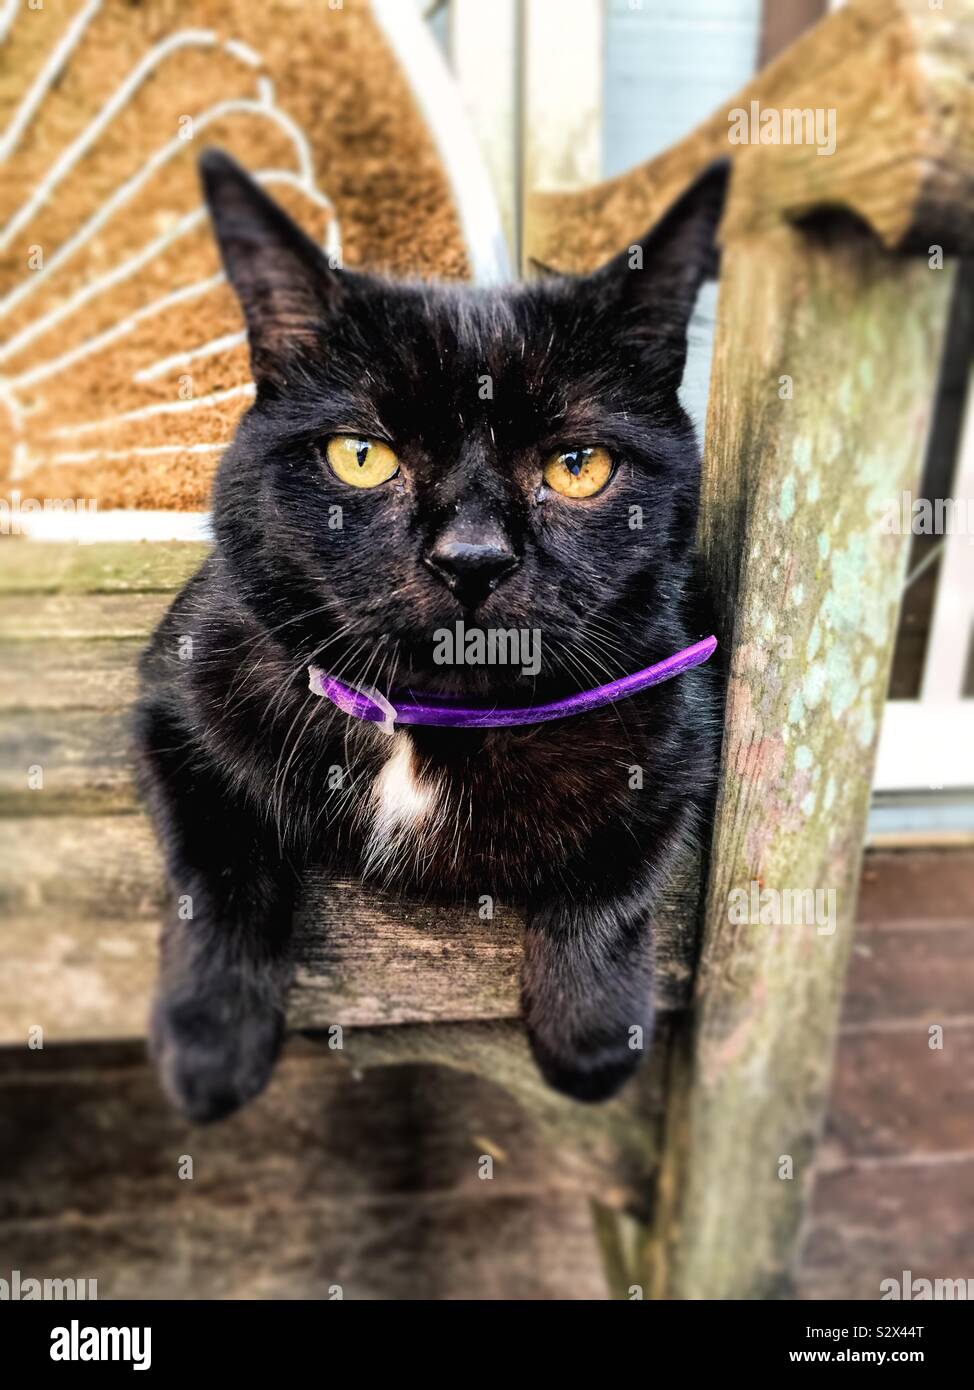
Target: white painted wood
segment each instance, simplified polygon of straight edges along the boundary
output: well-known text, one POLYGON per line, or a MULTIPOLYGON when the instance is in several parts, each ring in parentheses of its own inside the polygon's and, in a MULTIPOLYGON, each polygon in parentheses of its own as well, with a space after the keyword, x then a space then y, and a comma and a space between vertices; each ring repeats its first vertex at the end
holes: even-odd
POLYGON ((974 789, 974 700, 957 700, 934 705, 921 700, 888 701, 885 707, 873 784, 873 791, 929 791, 933 789, 974 789))
POLYGON ((415 101, 433 137, 453 193, 475 281, 484 284, 502 282, 510 278, 511 265, 498 206, 479 144, 472 130, 459 91, 440 50, 420 12, 413 4, 403 4, 401 0, 371 0, 372 10, 407 77, 415 101))
POLYGON ((520 47, 519 0, 451 0, 449 7, 449 61, 488 169, 513 263, 519 262, 520 174, 519 121, 520 47))
POLYGON ((177 541, 211 541, 213 537, 210 512, 182 512, 163 510, 114 509, 89 512, 63 512, 55 511, 27 513, 17 519, 17 533, 29 541, 89 544, 100 542, 177 541))
POLYGON ((938 707, 943 701, 956 702, 961 696, 966 668, 974 636, 974 535, 968 522, 974 515, 974 376, 973 372, 968 389, 956 479, 952 491, 952 499, 959 504, 954 516, 961 523, 945 539, 921 691, 921 702, 938 707))
POLYGON ((523 158, 525 191, 579 188, 600 180, 602 167, 603 7, 599 0, 523 0, 523 158))
POLYGON ((968 392, 953 500, 964 503, 955 515, 961 523, 945 540, 920 696, 916 701, 888 701, 884 712, 874 784, 876 791, 974 788, 974 699, 963 697, 963 682, 974 636, 974 537, 967 523, 974 512, 974 374, 968 392))

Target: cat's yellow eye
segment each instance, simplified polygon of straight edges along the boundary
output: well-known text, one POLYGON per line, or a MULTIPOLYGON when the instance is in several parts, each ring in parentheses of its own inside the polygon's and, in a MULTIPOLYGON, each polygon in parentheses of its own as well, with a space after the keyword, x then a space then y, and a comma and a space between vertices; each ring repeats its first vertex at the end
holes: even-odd
POLYGON ((601 447, 565 451, 551 456, 544 466, 543 475, 545 483, 560 495, 571 498, 589 498, 601 491, 609 481, 613 470, 613 460, 608 451, 601 447))
POLYGON ((327 444, 326 455, 331 470, 342 482, 357 488, 374 488, 394 477, 399 470, 399 461, 393 450, 380 441, 341 435, 330 437, 327 444))

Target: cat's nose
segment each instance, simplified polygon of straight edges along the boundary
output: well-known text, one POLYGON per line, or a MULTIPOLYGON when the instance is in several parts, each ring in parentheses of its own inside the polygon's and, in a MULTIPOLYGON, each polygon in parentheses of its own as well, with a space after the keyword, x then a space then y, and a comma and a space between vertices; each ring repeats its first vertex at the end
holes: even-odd
POLYGON ((498 530, 481 535, 461 538, 447 534, 441 536, 424 556, 426 563, 443 581, 458 600, 467 608, 474 608, 488 596, 519 564, 519 560, 506 536, 498 530))

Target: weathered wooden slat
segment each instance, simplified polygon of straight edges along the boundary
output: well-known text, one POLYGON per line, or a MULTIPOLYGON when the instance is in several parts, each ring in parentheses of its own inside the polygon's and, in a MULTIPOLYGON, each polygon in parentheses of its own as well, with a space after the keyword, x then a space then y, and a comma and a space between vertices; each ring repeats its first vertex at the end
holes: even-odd
POLYGON ((856 935, 845 996, 826 1127, 820 1148, 795 1291, 797 1298, 878 1299, 883 1278, 899 1279, 905 1268, 917 1278, 967 1277, 974 1268, 974 1236, 968 1216, 974 1192, 970 1117, 974 1100, 974 874, 974 853, 870 854, 863 876, 856 935), (935 1023, 943 1025, 943 1037, 932 1040, 927 1030, 935 1023))
MULTIPOLYGON (((423 1017, 445 1019, 516 1017, 519 1013, 519 974, 523 917, 517 908, 496 903, 493 921, 481 921, 475 905, 438 905, 394 898, 348 879, 334 883, 322 872, 307 876, 296 925, 302 967, 292 993, 293 1018, 308 1020, 302 1026, 323 1026, 334 1020, 335 1008, 351 1023, 400 1022, 423 1017)), ((655 989, 657 1009, 668 1012, 683 1007, 689 998, 695 938, 693 928, 699 875, 694 863, 673 880, 663 898, 654 928, 657 958, 655 989)))
POLYGON ((439 906, 392 899, 347 880, 334 881, 322 873, 306 876, 296 926, 300 964, 289 1000, 293 1025, 326 1027, 342 1020, 349 1024, 400 1023, 424 1019, 466 1020, 515 1017, 518 1012, 521 918, 514 910, 498 905, 490 923, 479 920, 475 906, 439 906))
POLYGON ((172 600, 173 594, 155 593, 110 595, 18 595, 0 600, 0 640, 4 643, 47 641, 89 641, 147 639, 172 600))
POLYGON ((127 711, 100 712, 67 708, 52 712, 28 710, 5 713, 0 720, 0 816, 55 816, 75 814, 105 814, 131 810, 136 803, 131 776, 130 717, 127 711))
MULTIPOLYGON (((840 1034, 825 1143, 817 1162, 816 1179, 837 1167, 895 1160, 906 1162, 957 1160, 973 1155, 970 1118, 974 1108, 974 1020, 953 1022, 942 1010, 935 1009, 906 1028, 876 1026, 874 1031, 840 1034), (931 1047, 930 1026, 939 1020, 943 1029, 942 1047, 931 1047)), ((974 960, 974 932, 969 932, 968 960, 974 960)))
POLYGON ((9 711, 42 711, 47 715, 68 708, 116 712, 130 707, 136 695, 136 663, 144 645, 144 638, 87 641, 68 638, 59 641, 29 640, 5 642, 0 670, 0 718, 9 711))
POLYGON ((49 821, 24 818, 0 819, 0 854, 4 863, 16 867, 16 872, 0 877, 0 912, 32 922, 35 934, 63 920, 72 925, 113 930, 146 920, 157 922, 163 894, 160 857, 149 823, 143 816, 59 817, 49 821))
MULTIPOLYGON (((156 964, 156 945, 163 893, 159 856, 149 825, 142 816, 61 816, 0 819, 0 862, 17 869, 0 877, 0 938, 5 969, 0 974, 0 1043, 24 1042, 29 1028, 40 1024, 51 1042, 143 1036, 156 964)), ((350 881, 331 881, 321 873, 309 876, 296 923, 299 966, 290 1004, 290 1023, 296 1029, 447 1020, 514 1018, 518 1013, 521 916, 497 903, 492 922, 480 921, 476 907, 407 903, 350 881)), ((694 875, 674 884, 658 922, 657 1007, 665 1013, 685 1004, 690 982, 694 875)))
POLYGON ((943 1162, 901 1163, 878 1169, 868 1164, 824 1174, 819 1180, 808 1221, 808 1233, 795 1293, 800 1300, 879 1300, 883 1295, 882 1280, 894 1279, 900 1287, 904 1268, 916 1279, 968 1279, 974 1264, 974 1232, 965 1215, 974 1207, 974 1156, 952 1162, 946 1173, 943 1162))
POLYGON ((446 1297, 603 1298, 606 1292, 589 1216, 590 1195, 621 1186, 617 1173, 631 1155, 608 1127, 599 1132, 588 1110, 588 1133, 573 1140, 539 1124, 532 1108, 518 1103, 500 1083, 435 1065, 361 1070, 352 1034, 343 1053, 293 1039, 268 1090, 255 1103, 218 1127, 192 1128, 161 1103, 156 1080, 137 1047, 51 1049, 0 1053, 0 1243, 7 1271, 98 1280, 98 1297, 322 1297, 339 1284, 346 1298, 446 1297), (491 1176, 483 1177, 485 1156, 493 1159, 491 1176))
POLYGON ((15 594, 170 592, 180 587, 199 567, 210 547, 202 543, 104 542, 90 545, 62 543, 32 543, 21 541, 0 542, 0 597, 15 594))
MULTIPOLYGON (((464 1193, 472 1197, 559 1191, 591 1194, 620 1187, 619 1163, 628 1168, 636 1157, 631 1126, 616 1106, 604 1126, 593 1122, 598 1112, 582 1110, 560 1143, 550 1115, 572 1107, 561 1099, 539 1112, 517 1099, 500 1077, 488 1077, 486 1059, 498 1057, 513 1028, 475 1028, 485 1064, 472 1070, 441 1064, 430 1046, 430 1059, 408 1067, 385 1064, 380 1033, 348 1032, 341 1051, 313 1039, 291 1039, 268 1089, 255 1103, 218 1128, 196 1129, 161 1102, 158 1083, 139 1045, 45 1047, 43 1051, 5 1050, 0 1071, 0 1098, 6 1122, 0 1144, 0 1221, 49 1219, 70 1203, 78 1215, 135 1214, 147 1207, 178 1209, 181 1190, 173 1156, 187 1151, 194 1157, 197 1201, 244 1205, 283 1165, 301 1172, 301 1199, 377 1200, 395 1195, 464 1193), (478 1158, 493 1156, 495 1177, 486 1181, 478 1175, 478 1158), (54 1133, 40 1122, 54 1108, 65 1119, 54 1133), (119 1127, 124 1123, 131 1137, 118 1153, 119 1127), (17 1181, 29 1170, 32 1182, 17 1181)), ((526 1050, 515 1041, 516 1067, 527 1064, 526 1050)), ((649 1098, 660 1105, 659 1075, 649 1098)), ((424 1030, 455 1039, 456 1029, 424 1030)))
MULTIPOLYGON (((135 664, 143 644, 172 600, 172 591, 197 569, 208 548, 198 544, 96 544, 91 546, 10 542, 0 545, 0 639, 5 647, 0 679, 0 712, 33 711, 40 717, 36 728, 28 718, 0 728, 0 740, 6 753, 0 778, 7 792, 20 794, 23 757, 39 745, 60 773, 88 755, 99 759, 106 738, 127 743, 127 733, 118 722, 106 732, 93 720, 67 720, 60 750, 54 748, 48 710, 128 710, 135 693, 135 664)), ((104 810, 131 804, 123 783, 112 774, 112 792, 101 784, 95 802, 104 810)), ((69 785, 63 778, 55 784, 77 802, 83 794, 80 784, 69 785)))
POLYGON ((844 225, 840 235, 820 236, 783 226, 775 233, 727 244, 709 410, 700 536, 721 606, 718 635, 732 656, 725 727, 724 776, 717 809, 693 1031, 687 1030, 673 1077, 660 1211, 649 1278, 656 1292, 692 1298, 771 1297, 785 1293, 829 1075, 846 956, 849 949, 877 729, 883 711, 907 539, 883 533, 882 504, 914 484, 920 468, 953 276, 884 253, 867 231, 844 225), (820 891, 821 926, 788 924, 781 895, 773 921, 751 921, 751 884, 759 892, 820 891))
POLYGON ((950 920, 965 922, 974 928, 974 894, 971 890, 972 878, 972 859, 970 853, 953 850, 924 849, 905 854, 893 852, 879 852, 872 854, 863 875, 859 906, 861 922, 865 925, 907 922, 918 924, 941 925, 950 920))
MULTIPOLYGON (((259 1191, 246 1209, 207 1205, 192 1199, 193 1182, 186 1182, 182 1209, 161 1216, 156 1212, 86 1221, 67 1214, 56 1221, 0 1225, 0 1246, 10 1255, 6 1268, 96 1279, 99 1300, 177 1299, 388 1300, 595 1300, 607 1297, 587 1197, 572 1193, 514 1194, 486 1201, 464 1195, 418 1200, 412 1195, 369 1203, 335 1199, 303 1203, 278 1197, 276 1174, 271 1193, 259 1191)), ((265 1141, 271 1149, 276 1139, 270 1130, 265 1141)))

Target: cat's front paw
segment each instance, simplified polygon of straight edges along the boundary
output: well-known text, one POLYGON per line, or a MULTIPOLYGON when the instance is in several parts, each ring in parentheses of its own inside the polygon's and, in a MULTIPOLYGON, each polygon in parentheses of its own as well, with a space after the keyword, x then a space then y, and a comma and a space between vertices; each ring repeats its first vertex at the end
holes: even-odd
POLYGON ((155 1000, 150 1027, 150 1052, 164 1091, 175 1108, 194 1123, 207 1123, 226 1117, 257 1095, 268 1083, 281 1046, 284 1029, 284 1015, 260 996, 243 989, 229 988, 206 994, 163 993, 155 1000))
POLYGON ((562 1038, 548 1038, 543 1030, 535 1030, 528 1023, 528 1036, 533 1056, 544 1078, 550 1086, 576 1100, 590 1103, 608 1100, 620 1089, 640 1065, 644 1053, 632 1048, 628 1031, 623 1031, 618 1039, 599 1037, 569 1042, 562 1038))

